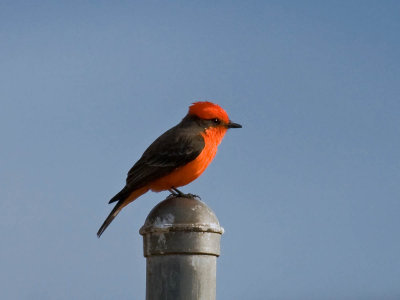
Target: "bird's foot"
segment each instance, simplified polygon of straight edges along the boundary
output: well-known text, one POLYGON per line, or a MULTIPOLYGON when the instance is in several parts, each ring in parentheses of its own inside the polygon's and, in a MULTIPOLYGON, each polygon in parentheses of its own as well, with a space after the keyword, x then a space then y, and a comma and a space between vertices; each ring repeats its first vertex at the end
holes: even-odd
POLYGON ((167 199, 169 199, 177 197, 177 195, 173 193, 171 193, 171 194, 167 196, 167 199))
POLYGON ((172 193, 166 198, 178 197, 191 198, 198 198, 196 199, 201 200, 201 197, 195 194, 187 193, 187 194, 182 192, 179 190, 175 188, 172 188, 168 190, 172 193))
POLYGON ((186 193, 188 194, 184 194, 180 197, 192 198, 195 199, 193 198, 198 198, 196 199, 201 200, 201 197, 198 195, 190 193, 186 193))

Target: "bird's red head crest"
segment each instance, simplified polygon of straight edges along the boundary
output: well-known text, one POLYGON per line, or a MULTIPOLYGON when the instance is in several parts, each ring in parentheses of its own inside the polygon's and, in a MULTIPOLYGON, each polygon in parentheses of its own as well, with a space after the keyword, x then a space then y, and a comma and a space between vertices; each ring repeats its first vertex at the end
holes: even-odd
POLYGON ((203 119, 212 119, 217 118, 225 122, 225 123, 229 123, 229 119, 228 115, 225 110, 216 104, 210 102, 204 101, 202 102, 196 102, 192 104, 189 108, 189 114, 191 115, 195 115, 200 118, 203 119))

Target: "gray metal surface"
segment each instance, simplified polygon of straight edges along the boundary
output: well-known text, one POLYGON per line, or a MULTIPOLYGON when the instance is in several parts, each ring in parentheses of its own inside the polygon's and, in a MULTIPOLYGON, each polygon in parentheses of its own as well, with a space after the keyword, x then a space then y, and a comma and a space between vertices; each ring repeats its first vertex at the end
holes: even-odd
POLYGON ((194 198, 169 197, 152 209, 139 233, 143 234, 144 248, 144 255, 147 259, 146 300, 214 300, 216 292, 216 259, 220 252, 220 240, 223 229, 219 224, 218 219, 210 208, 203 202, 194 198))

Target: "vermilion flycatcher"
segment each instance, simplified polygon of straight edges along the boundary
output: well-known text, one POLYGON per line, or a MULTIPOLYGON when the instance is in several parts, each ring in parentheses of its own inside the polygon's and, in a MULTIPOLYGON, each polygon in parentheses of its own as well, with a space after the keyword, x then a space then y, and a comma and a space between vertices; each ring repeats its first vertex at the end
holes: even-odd
POLYGON ((99 238, 111 222, 124 207, 149 190, 157 192, 168 190, 175 196, 186 196, 176 188, 188 184, 200 176, 214 158, 218 146, 222 140, 228 128, 242 128, 240 124, 231 122, 225 110, 219 106, 210 102, 197 102, 189 107, 189 111, 179 124, 165 132, 150 145, 128 173, 125 187, 109 201, 109 203, 118 202, 115 206, 102 225, 97 233, 99 238))

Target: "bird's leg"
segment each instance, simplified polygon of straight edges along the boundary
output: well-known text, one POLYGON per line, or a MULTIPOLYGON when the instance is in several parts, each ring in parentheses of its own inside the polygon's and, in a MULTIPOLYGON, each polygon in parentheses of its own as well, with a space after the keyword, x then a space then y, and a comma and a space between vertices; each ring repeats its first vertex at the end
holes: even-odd
POLYGON ((179 189, 173 187, 169 190, 172 194, 173 195, 178 197, 195 198, 199 198, 197 199, 201 200, 200 196, 193 194, 190 193, 186 194, 180 191, 179 189))
POLYGON ((172 189, 168 189, 168 190, 171 194, 166 198, 169 198, 178 197, 180 195, 172 189))

